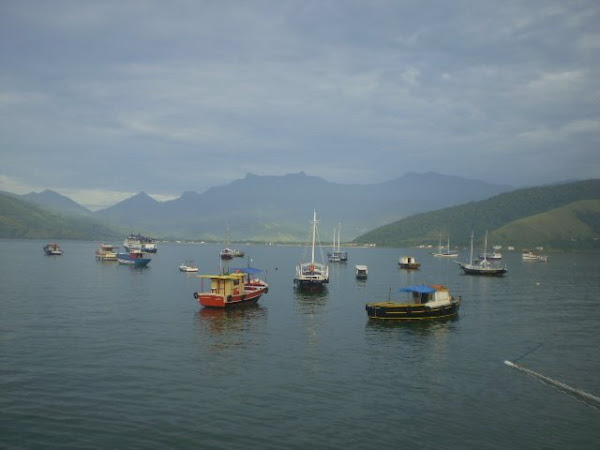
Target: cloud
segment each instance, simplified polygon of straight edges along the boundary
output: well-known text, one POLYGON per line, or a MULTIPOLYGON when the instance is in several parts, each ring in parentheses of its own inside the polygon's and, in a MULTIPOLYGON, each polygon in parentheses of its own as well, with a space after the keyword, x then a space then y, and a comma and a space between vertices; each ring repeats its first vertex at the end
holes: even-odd
POLYGON ((145 191, 170 196, 189 190, 199 191, 243 177, 247 172, 275 175, 303 171, 340 183, 350 179, 371 182, 394 178, 406 172, 434 171, 456 175, 486 174, 488 181, 517 184, 552 181, 549 177, 575 178, 590 174, 589 167, 596 167, 599 111, 598 59, 600 7, 594 2, 522 1, 499 5, 482 2, 325 1, 321 2, 116 2, 86 3, 60 0, 51 4, 41 1, 3 2, 0 17, 0 55, 6 63, 0 78, 0 155, 3 171, 23 184, 55 185, 57 177, 65 189, 100 192, 110 188, 123 193, 145 191), (586 171, 568 157, 572 147, 589 159, 586 171), (533 164, 545 152, 552 155, 543 171, 533 164), (509 158, 516 158, 531 170, 518 174, 509 158))

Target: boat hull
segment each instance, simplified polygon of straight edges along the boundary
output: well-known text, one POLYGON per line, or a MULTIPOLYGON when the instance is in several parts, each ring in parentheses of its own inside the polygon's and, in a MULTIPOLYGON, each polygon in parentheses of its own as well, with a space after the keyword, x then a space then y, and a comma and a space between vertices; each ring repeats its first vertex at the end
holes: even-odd
POLYGON ((244 287, 244 293, 240 295, 232 295, 226 296, 218 294, 195 292, 194 296, 202 307, 213 308, 226 308, 233 307, 237 305, 256 303, 262 295, 268 292, 268 286, 264 285, 257 285, 255 286, 249 285, 244 287))
POLYGON ((492 276, 503 276, 507 272, 507 268, 473 268, 461 265, 462 270, 467 274, 473 275, 492 276))
POLYGON ((127 254, 127 255, 120 254, 116 257, 120 265, 126 265, 136 267, 146 267, 151 260, 150 258, 138 258, 140 257, 133 258, 127 254))
POLYGON ((44 252, 46 255, 53 256, 57 256, 62 255, 63 251, 62 250, 58 245, 59 244, 51 243, 43 247, 44 252))
POLYGON ((424 320, 444 318, 454 316, 458 313, 460 305, 460 300, 456 300, 448 304, 432 307, 420 304, 414 304, 408 305, 404 304, 396 304, 389 302, 375 303, 367 304, 365 308, 370 319, 393 320, 424 320))
POLYGON ((115 254, 101 254, 97 253, 96 255, 96 259, 102 261, 117 261, 117 255, 115 254))
POLYGON ((420 269, 420 263, 399 263, 400 268, 410 270, 416 270, 420 269))
POLYGON ((325 288, 329 281, 320 279, 307 279, 295 278, 294 282, 297 288, 302 290, 313 291, 321 290, 325 288))

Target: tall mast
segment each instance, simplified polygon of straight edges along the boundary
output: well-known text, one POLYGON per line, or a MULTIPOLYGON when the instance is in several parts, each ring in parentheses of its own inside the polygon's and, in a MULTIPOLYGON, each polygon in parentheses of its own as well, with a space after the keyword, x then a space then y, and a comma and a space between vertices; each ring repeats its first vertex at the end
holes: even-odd
POLYGON ((484 246, 484 260, 488 259, 487 258, 487 241, 488 231, 486 230, 484 246))
POLYGON ((474 264, 473 263, 473 245, 474 233, 472 230, 471 239, 470 257, 470 265, 474 264))
POLYGON ((316 215, 316 210, 314 210, 313 221, 313 225, 312 244, 311 259, 311 263, 314 264, 315 260, 315 249, 316 229, 317 220, 316 215))

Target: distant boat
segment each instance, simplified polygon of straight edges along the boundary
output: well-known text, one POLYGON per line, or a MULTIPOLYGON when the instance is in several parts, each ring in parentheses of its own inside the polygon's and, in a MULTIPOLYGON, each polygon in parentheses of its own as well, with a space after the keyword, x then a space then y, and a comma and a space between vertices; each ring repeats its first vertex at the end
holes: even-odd
POLYGON ((231 259, 235 257, 242 257, 244 256, 244 252, 226 247, 220 251, 220 255, 221 259, 227 260, 231 259))
POLYGON ((522 259, 525 261, 533 261, 548 262, 548 256, 544 255, 528 250, 524 250, 522 254, 522 259))
POLYGON ((365 265, 356 265, 355 268, 356 271, 356 275, 355 275, 357 279, 367 279, 368 275, 368 267, 365 265))
POLYGON ((194 261, 189 260, 179 266, 179 270, 183 272, 198 272, 198 268, 194 261))
POLYGON ((317 220, 316 211, 314 211, 312 225, 312 236, 311 259, 309 262, 301 263, 297 266, 294 281, 298 288, 303 289, 316 290, 324 287, 329 281, 329 267, 322 262, 317 262, 315 259, 315 244, 317 232, 317 220))
POLYGON ((525 261, 538 261, 539 259, 539 254, 532 252, 534 251, 528 250, 524 250, 522 253, 522 259, 525 261))
POLYGON ((328 253, 328 257, 330 262, 346 262, 348 258, 347 252, 341 250, 341 223, 339 223, 336 229, 335 227, 334 230, 332 244, 332 251, 328 253))
POLYGON ((229 226, 227 226, 226 241, 226 247, 220 251, 220 258, 224 260, 229 260, 235 257, 242 257, 244 256, 244 252, 234 249, 230 248, 230 237, 229 226))
POLYGON ((253 276, 263 271, 250 267, 245 268, 233 269, 228 273, 216 275, 199 275, 198 278, 210 280, 210 287, 205 291, 201 285, 201 291, 193 293, 194 297, 202 306, 209 308, 227 308, 238 305, 249 304, 257 302, 263 294, 268 293, 268 284, 262 280, 253 276))
POLYGON ((137 267, 146 267, 151 260, 150 258, 144 258, 143 252, 139 250, 132 250, 127 253, 117 253, 117 259, 119 264, 132 266, 137 267))
MULTIPOLYGON (((484 275, 503 276, 507 271, 507 267, 494 264, 489 261, 484 257, 477 262, 473 262, 473 243, 474 235, 472 232, 471 237, 471 242, 470 261, 467 263, 456 261, 460 266, 463 271, 467 274, 478 275, 484 275)), ((486 231, 484 248, 485 248, 483 255, 487 255, 487 231, 486 231)))
POLYGON ((398 264, 401 268, 410 270, 419 269, 420 269, 421 263, 417 262, 415 258, 411 256, 404 256, 400 258, 399 259, 398 264))
POLYGON ((459 253, 455 251, 452 251, 450 247, 450 243, 449 234, 448 237, 447 249, 444 248, 441 244, 441 234, 440 236, 440 240, 438 248, 438 251, 432 253, 434 257, 458 257, 459 253))
POLYGON ((43 249, 46 255, 57 256, 62 255, 64 251, 60 248, 59 244, 55 242, 51 242, 44 246, 43 249))
POLYGON ((117 261, 117 251, 118 247, 108 244, 100 243, 98 249, 95 254, 97 259, 103 261, 117 261))
POLYGON ((123 245, 126 251, 138 250, 147 253, 157 253, 157 247, 154 239, 138 234, 131 234, 125 239, 123 245))
POLYGON ((389 300, 381 302, 367 303, 365 308, 370 319, 399 320, 415 320, 438 319, 455 316, 459 310, 461 300, 461 296, 455 297, 451 296, 448 289, 444 286, 440 285, 416 285, 405 287, 396 291, 400 294, 404 293, 408 294, 408 298, 403 302, 400 298, 396 301, 389 300))

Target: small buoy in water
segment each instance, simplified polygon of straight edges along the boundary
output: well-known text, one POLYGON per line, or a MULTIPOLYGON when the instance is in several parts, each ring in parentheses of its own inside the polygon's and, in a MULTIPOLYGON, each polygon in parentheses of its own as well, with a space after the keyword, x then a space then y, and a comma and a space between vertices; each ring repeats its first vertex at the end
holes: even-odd
POLYGON ((540 285, 540 282, 536 282, 536 285, 540 285))

